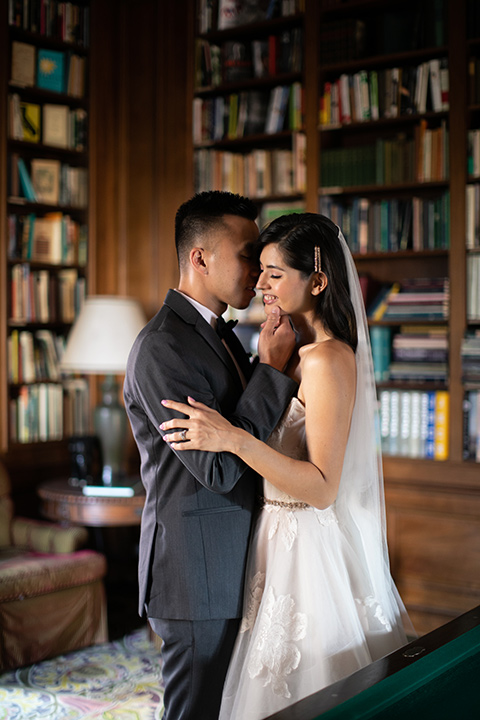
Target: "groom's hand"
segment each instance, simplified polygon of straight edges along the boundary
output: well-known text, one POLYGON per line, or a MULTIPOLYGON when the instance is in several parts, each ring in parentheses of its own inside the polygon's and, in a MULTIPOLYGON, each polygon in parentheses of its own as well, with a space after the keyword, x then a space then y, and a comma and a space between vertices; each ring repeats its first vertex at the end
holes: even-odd
POLYGON ((263 324, 259 339, 258 347, 259 361, 269 365, 282 372, 285 368, 294 350, 296 341, 295 334, 291 325, 288 315, 281 314, 279 308, 274 307, 263 324))

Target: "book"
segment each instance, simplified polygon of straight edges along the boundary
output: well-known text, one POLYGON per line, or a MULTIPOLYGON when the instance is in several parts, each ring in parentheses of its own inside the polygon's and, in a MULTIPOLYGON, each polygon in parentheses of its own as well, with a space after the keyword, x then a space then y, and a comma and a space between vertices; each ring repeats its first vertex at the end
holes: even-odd
POLYGON ((247 41, 232 40, 228 41, 223 44, 223 78, 225 83, 235 83, 252 77, 253 73, 253 65, 251 43, 247 41))
POLYGON ((389 372, 391 357, 391 327, 376 325, 370 327, 370 337, 374 368, 375 383, 381 382, 389 379, 389 372))
POLYGON ((43 106, 43 118, 42 139, 44 144, 56 147, 67 148, 69 145, 68 139, 69 117, 69 107, 64 105, 50 104, 46 102, 43 106))
POLYGON ((36 51, 35 46, 23 42, 13 41, 11 53, 11 84, 23 87, 30 87, 35 85, 35 55, 36 51))
POLYGON ((39 48, 38 52, 37 61, 37 80, 36 84, 40 88, 54 92, 61 93, 65 91, 65 53, 61 51, 39 48))
POLYGON ((381 289, 376 298, 368 309, 368 317, 373 320, 381 320, 387 310, 389 298, 399 292, 401 287, 400 283, 396 282, 381 289))
POLYGON ((38 143, 40 139, 41 120, 40 117, 40 107, 37 103, 24 102, 20 102, 19 107, 22 130, 22 135, 21 139, 25 141, 38 143))
POLYGON ((21 187, 25 198, 28 200, 35 202, 38 200, 36 191, 33 185, 32 180, 26 166, 25 162, 23 158, 17 157, 17 161, 18 173, 21 187))
POLYGON ((449 442, 449 391, 437 391, 435 399, 435 427, 434 450, 434 460, 444 460, 448 459, 449 451, 448 452, 449 442))
POLYGON ((284 126, 286 113, 287 103, 290 90, 288 86, 277 86, 271 91, 265 124, 265 134, 273 134, 281 132, 284 126))
POLYGON ((133 497, 137 491, 138 493, 143 486, 140 482, 132 486, 122 485, 111 486, 101 485, 102 486, 94 485, 84 485, 82 488, 82 493, 87 496, 108 497, 133 497))
POLYGON ((59 203, 60 191, 60 177, 61 163, 57 160, 38 158, 31 160, 31 172, 32 182, 38 201, 47 204, 55 205, 59 203))
POLYGON ((267 19, 267 12, 270 4, 270 0, 259 0, 255 1, 249 0, 219 0, 218 5, 218 19, 217 26, 219 30, 223 30, 267 19))
POLYGON ((63 259, 62 248, 62 217, 61 213, 52 213, 42 217, 35 218, 33 229, 33 237, 31 259, 35 261, 57 264, 61 264, 63 259))

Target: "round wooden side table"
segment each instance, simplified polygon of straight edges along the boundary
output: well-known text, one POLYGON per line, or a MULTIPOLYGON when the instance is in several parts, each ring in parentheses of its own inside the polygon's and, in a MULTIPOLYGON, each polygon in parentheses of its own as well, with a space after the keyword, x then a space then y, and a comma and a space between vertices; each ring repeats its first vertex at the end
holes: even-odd
POLYGON ((72 486, 65 480, 54 480, 41 484, 37 491, 41 501, 41 513, 45 518, 57 522, 94 527, 115 527, 139 525, 144 504, 145 496, 141 483, 137 483, 136 493, 132 497, 90 496, 84 495, 81 488, 72 486))

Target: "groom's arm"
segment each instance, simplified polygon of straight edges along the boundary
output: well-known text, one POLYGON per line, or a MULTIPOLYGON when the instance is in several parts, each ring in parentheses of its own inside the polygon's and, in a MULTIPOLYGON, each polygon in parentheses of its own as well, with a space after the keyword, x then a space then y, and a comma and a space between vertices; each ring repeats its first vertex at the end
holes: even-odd
MULTIPOLYGON (((142 433, 147 433, 153 451, 159 457, 174 451, 163 441, 159 428, 161 424, 175 415, 161 404, 162 399, 168 398, 186 402, 189 395, 222 413, 218 392, 214 384, 212 367, 207 373, 200 363, 186 361, 182 346, 173 338, 163 337, 161 345, 153 334, 144 338, 139 352, 129 362, 125 386, 125 401, 133 428, 141 422, 140 415, 145 414, 149 429, 142 428, 142 433)), ((279 421, 290 399, 297 389, 297 383, 279 371, 263 363, 258 363, 250 380, 234 409, 226 415, 229 421, 265 441, 279 421)), ((215 492, 224 493, 230 492, 246 469, 246 465, 237 457, 229 453, 214 453, 198 451, 191 451, 176 454, 188 470, 201 484, 215 492)))

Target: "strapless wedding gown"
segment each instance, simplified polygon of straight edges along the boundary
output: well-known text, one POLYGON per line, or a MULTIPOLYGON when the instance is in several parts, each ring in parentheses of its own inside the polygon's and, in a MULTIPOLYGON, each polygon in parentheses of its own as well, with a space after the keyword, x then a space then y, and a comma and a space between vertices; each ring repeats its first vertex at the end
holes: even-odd
MULTIPOLYGON (((342 529, 334 505, 323 511, 310 507, 279 491, 264 480, 264 504, 256 525, 247 564, 243 618, 226 679, 219 720, 258 720, 280 710, 359 669, 405 644, 407 640, 401 623, 393 625, 383 614, 381 603, 371 593, 371 588, 355 549, 342 529)), ((287 456, 307 460, 304 407, 297 398, 293 398, 281 422, 270 438, 269 444, 287 456)))

